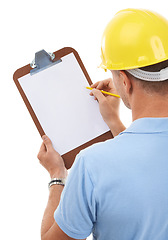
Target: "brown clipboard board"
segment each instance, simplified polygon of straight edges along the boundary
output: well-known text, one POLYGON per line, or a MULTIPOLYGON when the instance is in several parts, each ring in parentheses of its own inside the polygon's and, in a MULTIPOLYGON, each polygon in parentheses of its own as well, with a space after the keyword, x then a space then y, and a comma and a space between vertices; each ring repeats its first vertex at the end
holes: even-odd
MULTIPOLYGON (((42 137, 45 133, 39 122, 37 117, 24 92, 18 80, 19 78, 24 76, 25 75, 30 73, 30 71, 34 68, 32 68, 29 63, 28 65, 22 67, 15 71, 14 76, 13 74, 13 79, 16 85, 17 89, 18 89, 25 104, 41 136, 42 137)), ((65 166, 68 170, 71 167, 74 161, 76 156, 82 149, 86 148, 95 143, 102 142, 109 139, 113 138, 111 131, 109 131, 101 135, 70 151, 62 155, 63 161, 64 159, 65 166)), ((90 86, 92 82, 77 51, 74 49, 70 47, 66 47, 54 52, 55 58, 53 62, 57 61, 63 57, 71 53, 73 53, 75 56, 87 80, 90 86)))

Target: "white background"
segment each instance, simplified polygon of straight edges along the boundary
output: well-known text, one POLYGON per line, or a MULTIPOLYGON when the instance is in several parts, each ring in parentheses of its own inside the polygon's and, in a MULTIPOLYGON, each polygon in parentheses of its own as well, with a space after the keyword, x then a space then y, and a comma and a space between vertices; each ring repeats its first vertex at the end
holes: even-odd
MULTIPOLYGON (((1 239, 16 239, 21 240, 40 239, 40 231, 41 221, 48 197, 48 191, 47 184, 49 180, 49 176, 45 169, 42 168, 38 161, 37 156, 41 143, 41 138, 15 85, 13 81, 13 74, 15 70, 29 63, 33 60, 35 52, 44 49, 49 52, 55 51, 63 47, 68 46, 75 48, 78 52, 93 82, 110 77, 110 73, 106 73, 102 70, 97 68, 100 63, 100 46, 102 33, 106 25, 118 10, 131 7, 136 8, 145 8, 157 11, 167 18, 167 5, 166 1, 136 1, 131 0, 123 1, 119 0, 115 1, 110 0, 96 1, 87 0, 83 1, 71 0, 57 0, 53 1, 33 0, 26 1, 22 0, 6 0, 1 3, 0 12, 0 67, 0 72, 1 76, 0 85, 0 131, 1 135, 0 144, 1 148, 0 157, 0 184, 1 194, 0 203, 1 239)), ((131 113, 121 102, 120 115, 122 120, 126 127, 130 125, 132 120, 131 113)))

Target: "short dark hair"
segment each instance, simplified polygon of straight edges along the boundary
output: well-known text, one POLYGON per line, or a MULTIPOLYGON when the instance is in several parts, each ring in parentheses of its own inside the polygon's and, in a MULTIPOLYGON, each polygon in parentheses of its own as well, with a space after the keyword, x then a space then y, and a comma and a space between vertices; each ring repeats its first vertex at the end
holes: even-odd
MULTIPOLYGON (((165 95, 168 94, 168 79, 163 81, 147 81, 139 79, 133 76, 127 72, 125 72, 126 74, 137 81, 138 81, 140 87, 142 87, 146 92, 151 93, 157 93, 161 95, 165 95)), ((138 68, 144 71, 157 72, 167 67, 168 67, 168 60, 155 64, 144 67, 138 68)))

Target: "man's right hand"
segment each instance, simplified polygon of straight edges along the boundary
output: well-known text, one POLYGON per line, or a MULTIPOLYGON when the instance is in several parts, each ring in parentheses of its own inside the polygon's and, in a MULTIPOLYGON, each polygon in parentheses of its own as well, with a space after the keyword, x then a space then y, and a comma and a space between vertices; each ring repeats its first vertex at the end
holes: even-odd
POLYGON ((111 93, 118 94, 114 86, 113 82, 111 78, 101 81, 97 82, 91 85, 92 88, 95 88, 91 91, 90 95, 95 97, 95 100, 97 100, 99 104, 99 106, 100 112, 104 120, 111 130, 113 135, 114 136, 118 135, 118 133, 124 130, 125 130, 125 126, 122 123, 120 119, 119 114, 120 98, 104 94, 100 91, 98 90, 103 90, 111 93))
POLYGON ((119 118, 119 114, 120 98, 119 98, 105 94, 98 90, 103 90, 112 93, 117 94, 117 92, 115 88, 111 78, 101 81, 97 82, 91 85, 92 88, 96 88, 91 91, 90 95, 94 96, 96 101, 97 99, 99 103, 100 112, 105 122, 106 122, 108 126, 110 122, 117 118, 119 118))

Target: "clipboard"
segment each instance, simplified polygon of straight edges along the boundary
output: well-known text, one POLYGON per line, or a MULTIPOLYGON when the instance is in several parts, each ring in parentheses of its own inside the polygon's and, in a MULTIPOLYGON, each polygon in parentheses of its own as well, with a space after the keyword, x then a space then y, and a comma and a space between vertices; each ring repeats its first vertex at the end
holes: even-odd
MULTIPOLYGON (((21 83, 21 79, 30 78, 31 80, 31 76, 39 76, 39 74, 43 74, 55 69, 60 63, 60 67, 62 61, 65 62, 69 57, 70 65, 73 60, 75 65, 72 66, 77 67, 80 72, 81 76, 86 79, 87 83, 91 86, 92 82, 85 68, 79 55, 76 50, 70 47, 66 47, 52 53, 48 53, 44 50, 39 51, 35 55, 35 59, 32 63, 25 66, 15 71, 14 76, 13 74, 13 79, 20 94, 33 120, 41 136, 45 134, 50 137, 50 135, 46 133, 46 130, 44 126, 37 115, 37 111, 35 110, 34 105, 30 100, 30 98, 23 87, 21 83)), ((64 161, 66 169, 69 169, 72 165, 76 156, 82 149, 86 148, 95 143, 101 142, 110 139, 114 137, 111 132, 108 128, 104 133, 100 134, 92 139, 85 141, 85 142, 62 154, 61 155, 64 161)), ((66 135, 66 131, 64 131, 65 139, 69 139, 66 135)), ((79 105, 78 112, 82 111, 79 105)), ((57 88, 54 92, 60 91, 57 88)), ((47 124, 50 124, 50 117, 47 124)), ((29 80, 25 80, 29 85, 29 80)), ((38 103, 40 106, 40 99, 38 103)), ((75 92, 72 94, 75 96, 75 92)), ((32 91, 33 86, 30 90, 32 91)), ((64 75, 66 71, 65 68, 64 75)), ((34 80, 34 84, 35 82, 37 80, 34 80)), ((40 87, 42 84, 40 82, 40 87)), ((47 79, 44 81, 48 81, 47 79)), ((40 88, 39 91, 40 93, 40 88)), ((36 92, 37 94, 37 89, 36 92)), ((89 96, 89 91, 88 94, 89 96)), ((68 105, 68 100, 67 103, 68 105)), ((89 122, 88 125, 89 127, 89 122)))

